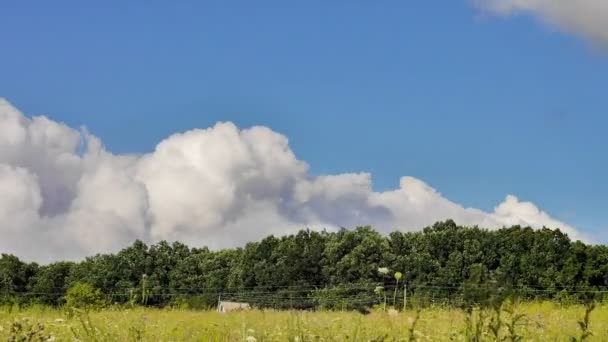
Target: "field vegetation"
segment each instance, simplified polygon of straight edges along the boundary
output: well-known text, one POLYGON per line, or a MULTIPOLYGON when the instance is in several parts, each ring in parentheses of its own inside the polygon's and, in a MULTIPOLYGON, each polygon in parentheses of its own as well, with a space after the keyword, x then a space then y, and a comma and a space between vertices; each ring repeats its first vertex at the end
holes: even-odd
POLYGON ((420 310, 409 310, 402 312, 375 310, 365 316, 357 312, 256 310, 223 314, 213 311, 198 311, 179 309, 132 308, 116 307, 90 311, 61 309, 33 306, 23 310, 6 308, 0 311, 0 339, 6 341, 249 341, 473 341, 608 341, 608 306, 600 305, 591 312, 584 330, 586 306, 582 305, 562 306, 548 301, 504 306, 498 315, 497 311, 476 309, 469 313, 465 310, 443 307, 430 307, 420 310))

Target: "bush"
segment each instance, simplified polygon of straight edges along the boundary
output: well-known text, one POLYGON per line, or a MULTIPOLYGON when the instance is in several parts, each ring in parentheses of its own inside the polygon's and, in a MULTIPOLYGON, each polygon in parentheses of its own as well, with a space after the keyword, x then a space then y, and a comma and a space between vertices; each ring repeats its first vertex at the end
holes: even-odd
POLYGON ((76 283, 68 289, 65 299, 66 299, 66 306, 73 308, 89 309, 94 308, 98 308, 103 307, 105 303, 102 292, 98 289, 87 283, 76 283))
POLYGON ((204 310, 215 309, 218 304, 218 300, 217 295, 213 294, 209 294, 207 295, 184 295, 176 297, 170 303, 172 307, 181 309, 192 310, 204 310))
POLYGON ((327 310, 360 310, 364 308, 368 308, 380 303, 384 303, 378 294, 374 292, 375 286, 374 284, 363 284, 356 286, 339 286, 314 290, 312 294, 311 298, 316 307, 327 310))

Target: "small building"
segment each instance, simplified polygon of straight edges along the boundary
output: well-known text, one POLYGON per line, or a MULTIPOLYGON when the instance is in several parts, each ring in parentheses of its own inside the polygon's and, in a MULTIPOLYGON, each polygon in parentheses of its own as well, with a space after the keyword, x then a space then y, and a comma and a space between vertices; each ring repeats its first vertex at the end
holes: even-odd
POLYGON ((248 303, 238 302, 223 301, 219 301, 217 311, 223 313, 235 311, 244 311, 249 310, 252 308, 251 307, 248 303))

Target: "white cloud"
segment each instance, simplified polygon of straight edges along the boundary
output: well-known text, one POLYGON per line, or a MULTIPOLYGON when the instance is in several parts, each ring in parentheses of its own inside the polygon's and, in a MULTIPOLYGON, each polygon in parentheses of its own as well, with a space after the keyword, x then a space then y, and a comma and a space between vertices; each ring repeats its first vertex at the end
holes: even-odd
POLYGON ((314 177, 309 174, 307 164, 297 158, 289 147, 287 138, 265 127, 240 129, 231 123, 219 123, 212 127, 173 135, 160 142, 152 153, 141 155, 115 155, 105 149, 99 139, 84 130, 77 130, 43 117, 29 118, 0 98, 0 237, 0 251, 13 253, 29 260, 49 261, 66 258, 73 259, 101 252, 117 251, 137 238, 147 241, 177 240, 196 245, 206 245, 216 248, 239 245, 269 234, 287 234, 304 227, 331 229, 371 224, 382 231, 419 229, 436 221, 451 218, 459 223, 493 228, 514 224, 559 227, 577 239, 581 236, 573 227, 552 218, 534 205, 509 196, 492 213, 464 207, 449 200, 419 179, 403 177, 398 189, 384 192, 373 192, 371 175, 366 173, 330 175, 314 177), (84 153, 78 153, 84 141, 87 148, 84 153))
POLYGON ((480 8, 499 15, 507 15, 517 13, 530 13, 539 17, 544 21, 551 25, 587 38, 599 44, 604 45, 608 45, 608 1, 604 0, 472 0, 480 8))

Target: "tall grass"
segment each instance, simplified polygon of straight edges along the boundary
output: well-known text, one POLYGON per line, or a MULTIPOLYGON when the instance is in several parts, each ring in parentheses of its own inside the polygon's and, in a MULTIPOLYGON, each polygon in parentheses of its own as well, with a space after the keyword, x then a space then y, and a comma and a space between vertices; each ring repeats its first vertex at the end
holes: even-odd
POLYGON ((481 310, 473 307, 470 311, 449 308, 431 307, 398 313, 394 311, 385 312, 381 310, 365 315, 356 312, 322 311, 288 311, 256 310, 223 314, 212 311, 193 311, 181 309, 165 309, 113 307, 95 311, 74 311, 41 307, 30 307, 26 308, 8 307, 0 309, 0 340, 9 341, 244 341, 445 341, 453 340, 460 341, 608 341, 608 306, 603 304, 592 307, 583 305, 563 306, 549 302, 529 302, 524 304, 509 303, 498 309, 481 310))

